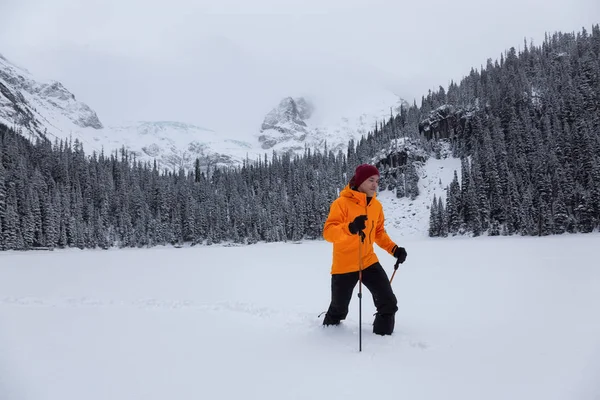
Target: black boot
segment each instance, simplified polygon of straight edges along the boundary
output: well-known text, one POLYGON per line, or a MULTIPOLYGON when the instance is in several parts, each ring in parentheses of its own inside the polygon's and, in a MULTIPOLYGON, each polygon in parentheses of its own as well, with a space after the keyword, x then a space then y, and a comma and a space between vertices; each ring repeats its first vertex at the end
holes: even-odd
POLYGON ((373 325, 373 333, 380 335, 390 335, 393 333, 395 324, 395 314, 382 314, 376 313, 373 325))
POLYGON ((329 313, 326 313, 323 321, 323 325, 326 326, 335 325, 339 325, 340 323, 340 319, 332 318, 329 313))

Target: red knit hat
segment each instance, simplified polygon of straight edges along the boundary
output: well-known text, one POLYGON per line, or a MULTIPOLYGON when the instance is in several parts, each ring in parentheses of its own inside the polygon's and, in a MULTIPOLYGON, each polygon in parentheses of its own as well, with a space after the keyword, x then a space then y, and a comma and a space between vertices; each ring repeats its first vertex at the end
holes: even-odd
POLYGON ((374 175, 380 175, 378 170, 375 166, 368 164, 361 164, 356 168, 354 176, 351 179, 349 183, 350 188, 356 187, 357 188, 366 180, 370 177, 374 175))

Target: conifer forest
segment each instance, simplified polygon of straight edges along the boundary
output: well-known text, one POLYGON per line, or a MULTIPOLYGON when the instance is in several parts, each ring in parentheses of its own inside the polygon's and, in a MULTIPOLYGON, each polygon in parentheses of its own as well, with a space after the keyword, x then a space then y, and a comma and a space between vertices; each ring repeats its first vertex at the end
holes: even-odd
POLYGON ((162 170, 154 163, 141 163, 125 150, 113 153, 86 153, 80 141, 38 139, 35 143, 21 135, 18 128, 0 125, 0 249, 140 247, 162 245, 275 242, 319 239, 331 203, 347 183, 358 163, 374 163, 381 171, 380 191, 391 191, 398 197, 418 197, 419 166, 429 157, 442 157, 438 149, 443 143, 451 148, 451 156, 461 158, 461 170, 456 172, 445 197, 431 199, 429 235, 443 237, 451 235, 546 235, 594 231, 600 227, 600 26, 594 25, 590 31, 548 34, 540 46, 524 42, 518 51, 512 48, 478 68, 473 68, 463 79, 431 92, 381 123, 360 140, 348 142, 348 151, 307 148, 302 156, 276 153, 257 160, 248 159, 240 167, 203 167, 200 159, 193 170, 162 170))

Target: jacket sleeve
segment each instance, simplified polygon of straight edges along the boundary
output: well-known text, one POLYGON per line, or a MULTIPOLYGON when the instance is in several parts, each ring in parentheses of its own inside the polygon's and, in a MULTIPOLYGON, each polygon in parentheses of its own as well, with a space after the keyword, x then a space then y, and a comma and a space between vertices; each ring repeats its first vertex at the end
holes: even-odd
POLYGON ((375 237, 375 241, 378 246, 388 252, 389 254, 393 255, 394 251, 396 250, 397 246, 391 239, 388 235, 384 227, 384 222, 385 220, 383 211, 382 209, 381 214, 376 227, 375 237))
POLYGON ((349 230, 348 226, 347 217, 348 213, 347 210, 342 207, 339 201, 335 201, 331 204, 329 214, 325 222, 323 232, 323 236, 326 241, 334 243, 341 241, 352 235, 349 230))

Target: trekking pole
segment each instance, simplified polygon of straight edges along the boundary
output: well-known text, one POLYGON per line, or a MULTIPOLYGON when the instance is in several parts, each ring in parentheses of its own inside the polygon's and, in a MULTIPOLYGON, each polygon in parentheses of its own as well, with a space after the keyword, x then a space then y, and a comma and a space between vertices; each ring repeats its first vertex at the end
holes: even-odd
POLYGON ((392 283, 393 279, 398 268, 400 263, 399 260, 397 260, 394 266, 394 271, 390 280, 390 284, 392 283))
POLYGON ((362 350, 362 271, 363 267, 362 262, 362 244, 364 241, 365 235, 363 231, 359 231, 359 238, 360 236, 359 243, 359 289, 358 293, 359 303, 359 352, 363 351, 362 350))

